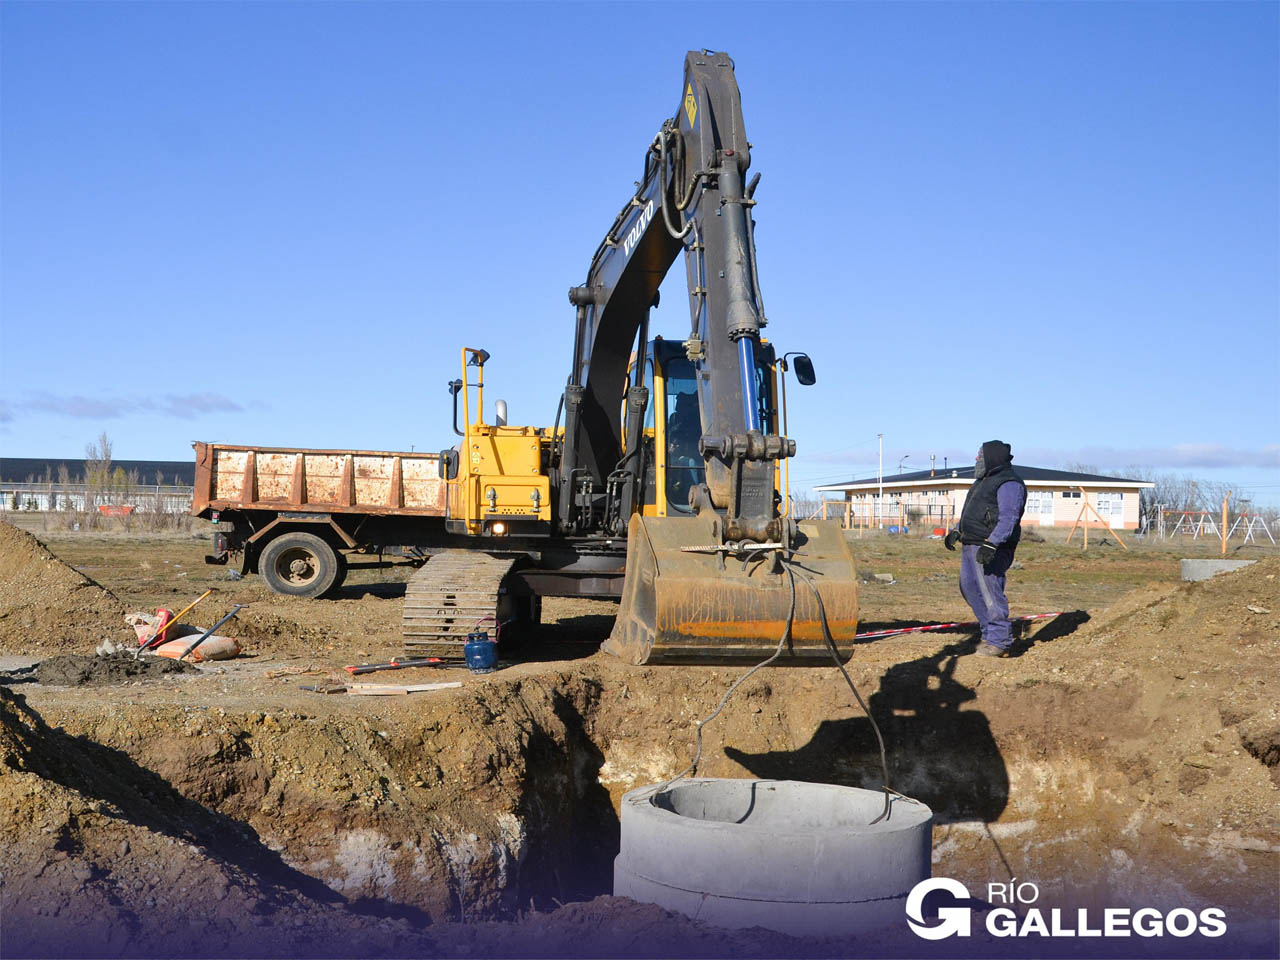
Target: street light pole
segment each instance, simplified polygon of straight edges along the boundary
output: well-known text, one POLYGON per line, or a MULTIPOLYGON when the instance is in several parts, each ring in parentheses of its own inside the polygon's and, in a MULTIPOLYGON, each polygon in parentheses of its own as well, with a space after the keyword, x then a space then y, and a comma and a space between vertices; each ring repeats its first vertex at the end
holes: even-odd
POLYGON ((903 472, 902 467, 903 462, 908 459, 910 455, 905 455, 900 458, 898 465, 898 473, 900 474, 903 472))
POLYGON ((879 447, 878 486, 879 486, 877 502, 877 521, 879 529, 883 527, 883 512, 882 508, 883 500, 883 433, 878 433, 879 447))

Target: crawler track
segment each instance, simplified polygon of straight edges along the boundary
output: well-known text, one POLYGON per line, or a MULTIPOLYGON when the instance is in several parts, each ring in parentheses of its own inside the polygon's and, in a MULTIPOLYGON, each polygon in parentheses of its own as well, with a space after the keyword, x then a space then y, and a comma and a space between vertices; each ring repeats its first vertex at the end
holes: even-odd
POLYGON ((494 618, 487 624, 490 634, 504 618, 499 608, 503 601, 502 582, 518 558, 510 556, 496 556, 468 550, 457 550, 435 554, 410 580, 407 587, 403 612, 403 634, 406 647, 416 654, 461 659, 467 635, 485 618, 494 618))

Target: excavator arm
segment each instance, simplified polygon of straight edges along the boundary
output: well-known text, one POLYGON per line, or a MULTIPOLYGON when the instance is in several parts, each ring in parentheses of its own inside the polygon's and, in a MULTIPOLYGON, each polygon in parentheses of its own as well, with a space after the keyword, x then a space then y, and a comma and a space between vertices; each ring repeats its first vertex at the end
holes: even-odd
POLYGON ((573 362, 563 398, 565 426, 560 447, 551 458, 558 530, 564 535, 627 535, 627 566, 620 612, 605 650, 634 663, 755 658, 779 645, 790 657, 828 657, 831 642, 846 656, 857 624, 856 578, 849 547, 836 523, 794 520, 779 510, 778 462, 795 454, 794 441, 772 432, 757 374, 762 361, 773 355, 760 341, 765 320, 757 270, 751 211, 756 180, 745 180, 751 161, 732 58, 722 52, 688 52, 679 104, 646 150, 643 177, 594 254, 585 282, 568 293, 576 314, 573 362), (650 398, 642 380, 650 312, 665 274, 683 251, 688 281, 691 326, 683 350, 694 366, 705 480, 691 490, 692 516, 645 517, 637 505, 645 471, 642 424, 650 398))
POLYGON ((635 440, 647 400, 639 383, 627 384, 628 357, 642 354, 648 338, 648 314, 663 280, 679 252, 685 255, 692 320, 685 351, 696 366, 706 483, 697 493, 703 505, 726 514, 726 537, 776 542, 786 535, 775 503, 775 463, 795 452, 792 440, 765 434, 756 374, 763 318, 750 211, 754 203, 744 177, 751 162, 732 59, 725 53, 694 51, 687 54, 680 103, 645 152, 644 176, 594 254, 585 284, 571 288, 569 297, 576 310, 573 364, 564 396, 565 439, 558 465, 558 516, 563 532, 582 533, 599 527, 620 535, 632 514, 644 466, 635 440), (620 424, 616 404, 626 394, 628 413, 620 424), (632 455, 623 457, 623 431, 634 434, 624 446, 632 455))

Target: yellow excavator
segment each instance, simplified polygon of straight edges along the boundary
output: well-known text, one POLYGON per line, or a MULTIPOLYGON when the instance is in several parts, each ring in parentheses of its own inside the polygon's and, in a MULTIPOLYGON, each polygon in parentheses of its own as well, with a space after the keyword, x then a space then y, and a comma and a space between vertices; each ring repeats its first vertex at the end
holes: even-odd
POLYGON ((441 469, 447 482, 446 539, 409 582, 404 617, 406 644, 421 653, 456 656, 477 623, 498 626, 508 638, 537 621, 543 596, 617 597, 621 608, 604 650, 631 663, 756 661, 780 649, 784 658, 848 657, 858 623, 854 560, 838 523, 791 517, 788 510, 788 461, 797 446, 786 435, 786 374, 807 386, 816 380, 811 359, 802 353, 781 355, 761 333, 767 324, 757 271, 752 212, 759 175, 746 181, 750 160, 733 61, 726 53, 702 50, 687 53, 680 102, 645 151, 643 178, 599 245, 583 283, 568 291, 575 318, 572 363, 552 428, 509 425, 500 402, 487 420, 483 376, 490 353, 472 346, 461 349, 462 377, 450 383, 457 445, 442 452, 441 469), (650 317, 663 278, 681 252, 687 272, 690 322, 687 336, 675 340, 650 335, 650 317))

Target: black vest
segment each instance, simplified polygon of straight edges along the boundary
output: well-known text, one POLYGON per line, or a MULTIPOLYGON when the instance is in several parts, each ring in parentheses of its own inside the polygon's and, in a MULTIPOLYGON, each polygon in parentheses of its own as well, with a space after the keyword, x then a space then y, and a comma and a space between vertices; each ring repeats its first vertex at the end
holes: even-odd
MULTIPOLYGON (((962 544, 978 544, 986 540, 995 528, 999 520, 998 490, 1005 482, 1015 482, 1023 487, 1025 502, 1025 485, 1020 476, 1010 467, 1006 466, 978 480, 971 488, 966 498, 959 525, 962 544)), ((1016 546, 1020 538, 1021 529, 1020 522, 1015 524, 1012 533, 1004 545, 1010 547, 1016 546)))

